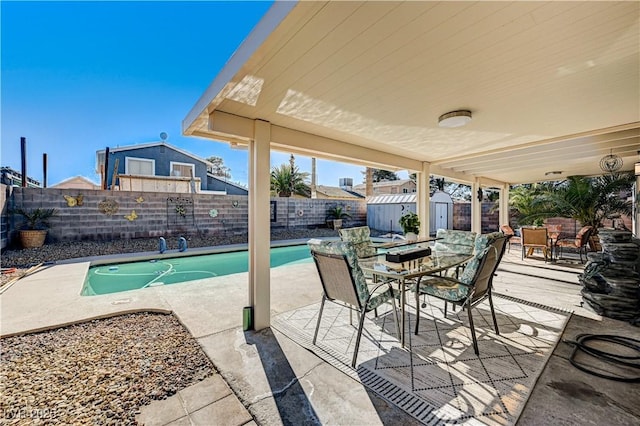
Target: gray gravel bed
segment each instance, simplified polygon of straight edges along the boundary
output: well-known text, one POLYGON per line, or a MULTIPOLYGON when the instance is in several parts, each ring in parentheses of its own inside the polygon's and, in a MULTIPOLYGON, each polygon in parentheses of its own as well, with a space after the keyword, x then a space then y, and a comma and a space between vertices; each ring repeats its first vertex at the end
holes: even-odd
MULTIPOLYGON (((136 239, 105 241, 80 241, 45 244, 43 247, 30 249, 4 249, 1 254, 2 268, 12 267, 25 268, 41 263, 54 262, 60 260, 93 256, 154 251, 158 249, 158 238, 142 238, 136 239)), ((223 245, 245 243, 247 242, 247 235, 223 236, 213 236, 185 235, 189 248, 206 247, 223 245)), ((338 237, 337 231, 325 228, 289 230, 274 230, 271 234, 271 240, 282 240, 321 237, 338 237)), ((174 238, 167 238, 167 249, 172 250, 178 248, 178 237, 174 238)))
POLYGON ((0 424, 119 424, 136 424, 135 416, 141 406, 148 404, 153 400, 165 399, 173 394, 214 374, 214 367, 195 340, 173 315, 150 313, 139 313, 92 321, 49 331, 1 339, 0 381, 2 392, 0 399, 0 424))

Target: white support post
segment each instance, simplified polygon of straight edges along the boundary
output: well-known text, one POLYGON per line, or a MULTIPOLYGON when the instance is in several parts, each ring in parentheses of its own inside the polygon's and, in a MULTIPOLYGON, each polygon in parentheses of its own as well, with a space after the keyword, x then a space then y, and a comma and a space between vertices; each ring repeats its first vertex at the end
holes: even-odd
POLYGON ((249 143, 250 176, 249 207, 249 301, 253 308, 253 330, 260 330, 270 326, 270 216, 270 156, 271 123, 260 120, 254 120, 254 140, 249 143))
POLYGON ((420 221, 420 235, 427 238, 430 234, 430 163, 424 162, 423 161, 422 170, 416 174, 417 196, 416 208, 420 221))
POLYGON ((482 232, 481 225, 482 212, 481 211, 482 208, 481 201, 478 200, 478 191, 480 188, 480 184, 478 179, 476 178, 471 186, 472 195, 471 208, 471 231, 479 234, 482 232))
POLYGON ((499 200, 499 226, 505 224, 509 224, 509 190, 510 186, 507 182, 500 187, 499 200))

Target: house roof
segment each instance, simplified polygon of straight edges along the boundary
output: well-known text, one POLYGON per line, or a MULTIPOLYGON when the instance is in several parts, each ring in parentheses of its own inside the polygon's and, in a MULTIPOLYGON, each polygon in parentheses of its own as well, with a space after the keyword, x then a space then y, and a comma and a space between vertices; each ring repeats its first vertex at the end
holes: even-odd
POLYGON ((248 188, 240 184, 232 182, 232 181, 226 179, 219 176, 214 175, 210 173, 207 173, 207 176, 214 179, 224 183, 227 185, 233 186, 239 188, 243 190, 248 190, 248 188))
POLYGON ((345 190, 339 187, 328 186, 320 185, 316 185, 316 193, 321 193, 327 198, 342 198, 342 199, 346 198, 361 199, 365 197, 360 194, 354 192, 345 190))
MULTIPOLYGON (((168 148, 190 157, 198 161, 206 164, 210 166, 214 165, 210 162, 189 152, 172 145, 168 143, 163 141, 158 142, 153 142, 124 146, 120 147, 120 146, 113 148, 109 147, 110 154, 111 153, 126 151, 147 148, 158 146, 164 146, 168 148)), ((97 151, 97 153, 104 153, 106 149, 102 149, 97 151)))
POLYGON ((245 145, 253 137, 254 119, 271 123, 271 148, 392 170, 424 171, 427 164, 429 173, 464 182, 517 183, 556 179, 575 174, 601 174, 600 160, 611 152, 624 160, 623 170, 632 170, 640 149, 640 25, 640 2, 342 2, 275 2, 183 120, 183 133, 245 145), (438 116, 454 110, 470 110, 474 119, 462 128, 439 128, 438 116), (560 175, 546 175, 551 171, 561 171, 560 175))
POLYGON ((100 188, 100 185, 86 177, 78 175, 79 176, 75 176, 67 178, 55 184, 50 186, 51 187, 56 187, 61 186, 65 184, 75 182, 79 182, 91 185, 97 187, 95 188, 100 188))

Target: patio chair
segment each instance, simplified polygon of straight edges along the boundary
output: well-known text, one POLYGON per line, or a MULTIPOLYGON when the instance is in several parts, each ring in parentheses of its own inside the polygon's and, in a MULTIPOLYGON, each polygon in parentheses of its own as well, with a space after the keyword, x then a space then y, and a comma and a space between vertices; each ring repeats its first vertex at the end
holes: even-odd
POLYGON ((576 249, 580 256, 581 263, 584 263, 583 258, 583 251, 586 256, 588 250, 587 246, 590 238, 593 233, 594 228, 591 226, 583 226, 574 238, 570 238, 558 239, 555 244, 557 249, 559 250, 559 254, 558 258, 562 258, 562 252, 563 248, 571 248, 576 249))
POLYGON ((384 282, 373 288, 369 287, 358 263, 354 245, 349 242, 335 242, 319 244, 309 244, 323 288, 323 294, 312 344, 316 343, 324 306, 327 300, 344 306, 359 313, 359 320, 353 358, 351 366, 355 367, 366 313, 373 311, 386 302, 392 303, 397 334, 400 337, 399 323, 393 289, 390 282, 384 282))
MULTIPOLYGON (((458 254, 463 254, 472 255, 474 252, 475 242, 477 235, 475 232, 445 229, 438 229, 436 233, 436 238, 434 249, 437 252, 448 252, 458 254)), ((457 278, 460 270, 464 267, 464 265, 460 265, 454 269, 454 275, 448 274, 457 278)))
POLYGON ((516 235, 515 232, 510 225, 506 224, 500 226, 500 229, 503 234, 510 237, 508 240, 507 245, 507 251, 510 251, 510 247, 512 243, 519 245, 521 245, 521 237, 516 235))
POLYGON ((499 334, 491 293, 493 276, 504 254, 508 237, 498 232, 494 233, 479 235, 476 240, 476 253, 473 259, 468 262, 459 280, 448 277, 431 276, 423 280, 414 288, 416 301, 416 319, 415 334, 418 334, 420 315, 419 295, 423 294, 434 297, 445 301, 444 316, 446 317, 448 303, 452 303, 454 307, 458 305, 467 310, 475 354, 479 354, 472 313, 472 308, 488 298, 496 334, 499 334))
POLYGON ((534 250, 540 249, 544 257, 545 263, 550 256, 552 248, 548 236, 548 232, 547 228, 521 228, 521 233, 522 259, 531 256, 534 250))
POLYGON ((359 226, 361 227, 343 228, 339 230, 339 234, 342 241, 350 242, 354 245, 358 258, 370 257, 377 253, 376 248, 372 246, 372 242, 370 236, 370 228, 367 226, 359 226))

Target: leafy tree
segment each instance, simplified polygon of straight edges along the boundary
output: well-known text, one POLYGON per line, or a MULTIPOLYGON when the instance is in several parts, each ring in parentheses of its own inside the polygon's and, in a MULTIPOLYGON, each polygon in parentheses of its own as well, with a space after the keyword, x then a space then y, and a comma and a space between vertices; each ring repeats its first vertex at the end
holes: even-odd
POLYGON ((229 167, 225 166, 222 158, 217 156, 212 156, 205 159, 214 165, 208 170, 215 176, 222 177, 226 179, 231 179, 231 171, 229 167))
POLYGON ((271 190, 273 194, 282 197, 289 197, 293 194, 309 197, 311 196, 311 189, 309 185, 309 178, 310 174, 307 172, 300 172, 298 168, 295 164, 293 155, 291 155, 290 164, 283 164, 279 166, 273 166, 271 173, 271 190))
MULTIPOLYGON (((373 169, 373 182, 394 181, 399 179, 396 173, 391 171, 379 169, 373 169)), ((366 182, 366 171, 362 171, 363 175, 365 175, 364 181, 366 182)))
MULTIPOLYGON (((436 189, 444 192, 448 194, 453 198, 467 200, 467 201, 471 200, 471 195, 470 186, 462 184, 450 182, 447 181, 443 178, 437 178, 430 174, 430 184, 431 194, 433 194, 436 189)), ((410 173, 409 178, 415 182, 417 179, 417 173, 410 173)))

